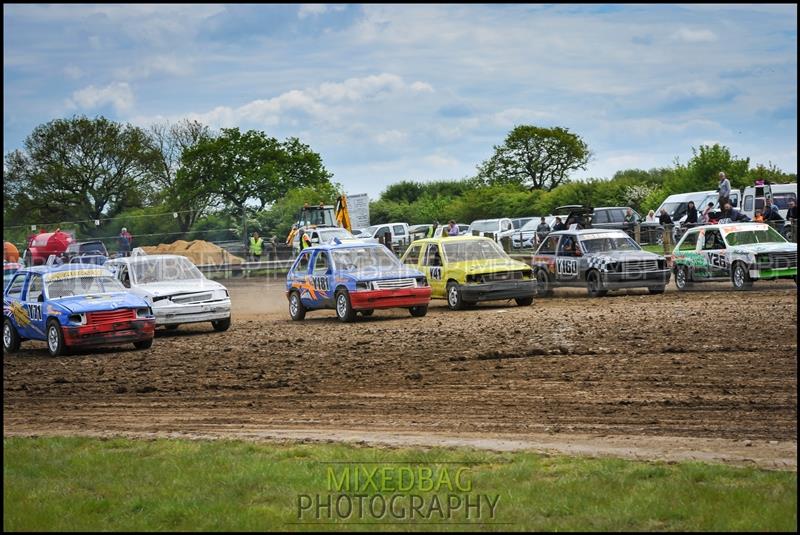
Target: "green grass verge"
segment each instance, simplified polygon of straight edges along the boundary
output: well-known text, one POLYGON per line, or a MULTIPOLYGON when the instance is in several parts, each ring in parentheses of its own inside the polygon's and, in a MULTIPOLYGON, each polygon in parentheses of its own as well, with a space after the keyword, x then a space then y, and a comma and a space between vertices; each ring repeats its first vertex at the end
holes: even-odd
MULTIPOLYGON (((427 449, 391 449, 329 444, 283 445, 229 441, 89 439, 79 438, 4 438, 4 530, 54 530, 295 530, 330 529, 367 530, 573 530, 770 530, 797 531, 797 474, 696 463, 669 464, 537 455, 530 453, 500 454, 471 450, 427 449), (494 519, 483 514, 482 524, 469 525, 444 522, 437 516, 409 524, 298 524, 298 494, 328 494, 327 468, 340 469, 360 463, 367 467, 389 468, 427 466, 437 470, 466 467, 473 495, 500 495, 494 519), (424 465, 402 464, 410 460, 424 465)), ((463 516, 454 515, 452 522, 465 520, 463 516)), ((316 521, 314 517, 304 516, 303 521, 316 521)), ((432 493, 418 492, 428 500, 432 493)))

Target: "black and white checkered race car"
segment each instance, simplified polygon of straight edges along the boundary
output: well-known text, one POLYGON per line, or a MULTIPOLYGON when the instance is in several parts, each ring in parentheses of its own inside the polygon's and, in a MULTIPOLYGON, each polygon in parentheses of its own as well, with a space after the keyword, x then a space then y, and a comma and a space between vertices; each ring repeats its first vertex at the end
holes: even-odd
POLYGON ((663 256, 645 251, 623 231, 597 229, 571 230, 551 232, 540 246, 533 258, 532 265, 537 283, 537 295, 542 296, 551 295, 554 287, 586 287, 590 296, 596 297, 606 295, 608 291, 614 289, 640 287, 647 288, 651 294, 663 293, 670 278, 670 271, 663 256))

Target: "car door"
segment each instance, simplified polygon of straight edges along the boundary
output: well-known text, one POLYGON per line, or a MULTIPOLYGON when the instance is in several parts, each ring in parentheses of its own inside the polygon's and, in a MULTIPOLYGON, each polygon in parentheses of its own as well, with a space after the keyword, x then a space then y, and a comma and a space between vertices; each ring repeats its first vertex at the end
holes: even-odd
POLYGON ((28 273, 17 273, 9 283, 4 294, 4 309, 7 305, 9 309, 6 314, 10 316, 12 322, 16 328, 18 333, 21 338, 31 338, 42 339, 41 336, 32 337, 32 331, 29 329, 30 321, 28 310, 23 301, 23 292, 28 273))
POLYGON ((426 276, 432 289, 432 295, 439 297, 444 297, 445 293, 445 284, 443 258, 439 244, 433 243, 427 245, 423 259, 422 271, 426 276))
POLYGON ((305 250, 300 252, 289 276, 291 287, 299 290, 301 302, 306 306, 312 306, 315 301, 310 294, 315 291, 309 273, 311 265, 310 263, 312 252, 308 250, 305 250))
POLYGON ((703 234, 701 240, 701 253, 705 260, 707 265, 708 278, 713 279, 725 279, 729 277, 729 267, 727 259, 727 252, 725 243, 719 230, 715 228, 709 228, 703 234))
POLYGON ((44 301, 43 276, 38 273, 31 273, 28 279, 22 300, 30 322, 27 328, 29 333, 35 333, 35 337, 40 338, 45 337, 45 323, 43 311, 44 301))
POLYGON ((331 300, 331 293, 330 289, 333 283, 331 279, 333 271, 329 252, 324 250, 317 250, 312 261, 311 284, 315 292, 310 292, 310 300, 313 304, 312 306, 319 308, 329 305, 331 300))
POLYGON ((419 269, 420 254, 422 250, 422 244, 416 244, 409 247, 406 252, 403 256, 402 261, 404 264, 414 268, 419 269))
POLYGON ((402 244, 407 237, 406 228, 402 225, 393 225, 392 228, 393 243, 398 244, 402 244))
POLYGON ((577 236, 570 234, 560 236, 556 258, 556 280, 562 284, 569 284, 578 282, 579 271, 578 267, 579 254, 576 253, 579 247, 577 236))
POLYGON ((699 252, 699 239, 702 232, 698 229, 690 229, 682 238, 674 250, 674 260, 677 266, 686 266, 688 271, 688 275, 691 280, 700 280, 709 278, 707 259, 699 252))

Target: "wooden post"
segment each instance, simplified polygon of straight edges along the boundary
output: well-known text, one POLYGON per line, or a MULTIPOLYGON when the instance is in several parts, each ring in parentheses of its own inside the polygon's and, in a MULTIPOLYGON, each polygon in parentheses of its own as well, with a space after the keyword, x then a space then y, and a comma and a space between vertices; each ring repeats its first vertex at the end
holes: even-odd
POLYGON ((639 223, 636 223, 634 229, 634 238, 637 244, 641 243, 641 228, 639 223))
POLYGON ((673 225, 664 225, 663 234, 663 246, 665 255, 671 253, 672 237, 672 231, 673 225))
POLYGON ((501 242, 503 249, 508 254, 511 250, 511 238, 508 236, 506 236, 501 238, 501 242))

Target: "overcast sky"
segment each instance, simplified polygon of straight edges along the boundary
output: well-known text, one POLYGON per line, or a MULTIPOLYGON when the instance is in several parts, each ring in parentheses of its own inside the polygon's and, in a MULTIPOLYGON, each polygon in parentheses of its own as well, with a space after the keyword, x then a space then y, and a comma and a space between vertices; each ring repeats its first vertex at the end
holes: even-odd
POLYGON ((193 117, 211 126, 261 130, 280 139, 295 135, 322 155, 324 163, 349 194, 366 192, 375 199, 387 185, 400 180, 456 179, 470 176, 515 124, 566 127, 584 138, 594 155, 587 170, 574 177, 611 177, 617 169, 662 167, 691 158, 691 147, 719 142, 754 164, 772 162, 788 173, 797 171, 797 5, 615 5, 439 5, 297 5, 4 5, 4 153, 19 147, 34 127, 58 117, 99 115, 144 126, 160 121, 193 117))

